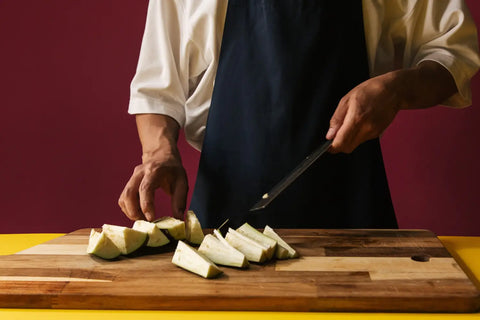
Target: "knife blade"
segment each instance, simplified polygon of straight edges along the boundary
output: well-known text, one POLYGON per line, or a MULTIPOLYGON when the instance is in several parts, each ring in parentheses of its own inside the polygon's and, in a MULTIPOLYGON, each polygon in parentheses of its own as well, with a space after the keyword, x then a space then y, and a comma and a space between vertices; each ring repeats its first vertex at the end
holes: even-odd
POLYGON ((273 188, 262 196, 249 211, 256 211, 264 208, 270 204, 278 195, 292 183, 306 170, 321 156, 325 153, 332 144, 332 140, 328 140, 321 145, 309 155, 296 167, 273 187, 273 188))

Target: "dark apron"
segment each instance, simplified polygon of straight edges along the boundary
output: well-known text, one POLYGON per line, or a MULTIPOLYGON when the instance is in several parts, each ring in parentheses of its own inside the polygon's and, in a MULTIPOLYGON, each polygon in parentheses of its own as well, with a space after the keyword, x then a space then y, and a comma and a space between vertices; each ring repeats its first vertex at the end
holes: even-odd
POLYGON ((386 178, 380 146, 378 139, 364 143, 351 154, 324 155, 265 209, 253 214, 247 211, 257 200, 318 146, 322 143, 329 126, 329 121, 340 99, 350 90, 369 77, 365 43, 361 1, 287 0, 229 0, 219 62, 194 193, 190 209, 195 211, 204 227, 218 227, 227 217, 233 226, 248 222, 256 227, 263 227, 267 224, 277 228, 397 228, 396 221, 386 178))

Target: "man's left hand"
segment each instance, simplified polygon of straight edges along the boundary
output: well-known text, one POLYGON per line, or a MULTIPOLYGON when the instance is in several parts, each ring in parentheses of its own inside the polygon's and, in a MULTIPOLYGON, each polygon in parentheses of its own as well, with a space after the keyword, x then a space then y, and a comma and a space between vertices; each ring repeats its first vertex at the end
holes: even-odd
POLYGON ((457 91, 455 83, 449 72, 441 65, 432 61, 426 61, 413 68, 393 71, 367 80, 354 88, 341 99, 330 121, 330 127, 326 135, 327 140, 333 140, 329 151, 333 153, 350 153, 363 142, 379 137, 391 123, 400 109, 410 109, 430 107, 442 102, 457 91))
POLYGON ((395 117, 399 109, 399 100, 394 89, 392 75, 386 74, 368 80, 360 84, 353 89, 341 99, 330 121, 330 127, 325 139, 334 140, 330 148, 330 152, 335 153, 341 152, 350 153, 363 142, 380 136, 384 130, 388 127, 395 117))

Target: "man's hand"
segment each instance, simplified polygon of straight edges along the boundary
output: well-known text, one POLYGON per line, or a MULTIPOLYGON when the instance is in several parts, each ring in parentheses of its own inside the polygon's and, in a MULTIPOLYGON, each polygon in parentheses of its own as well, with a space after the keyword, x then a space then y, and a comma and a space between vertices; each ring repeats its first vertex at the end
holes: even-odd
POLYGON ((379 137, 394 119, 400 109, 410 109, 430 107, 442 102, 457 91, 455 83, 449 72, 435 61, 425 61, 415 68, 390 72, 370 79, 360 84, 341 99, 330 121, 330 127, 326 135, 327 140, 333 140, 330 152, 335 153, 341 152, 350 153, 359 145, 365 141, 379 137))
POLYGON ((399 109, 399 100, 388 75, 384 75, 367 80, 353 89, 341 99, 333 116, 330 121, 330 127, 326 137, 329 140, 334 139, 330 150, 334 153, 340 152, 351 153, 357 146, 366 141, 377 137, 384 131, 393 120, 399 109))
POLYGON ((135 167, 134 171, 119 198, 119 205, 124 213, 132 220, 145 219, 152 222, 155 218, 154 200, 155 192, 159 187, 171 197, 171 207, 173 216, 183 220, 188 190, 188 184, 185 170, 178 155, 168 154, 161 154, 156 158, 151 159, 135 167))
POLYGON ((120 196, 118 203, 123 212, 132 220, 145 219, 152 222, 155 218, 155 210, 154 205, 155 191, 160 188, 171 197, 171 207, 173 216, 183 220, 188 190, 188 184, 186 172, 182 164, 180 155, 176 146, 178 135, 178 124, 171 118, 160 115, 137 115, 137 125, 143 151, 142 164, 136 166, 132 175, 120 196))

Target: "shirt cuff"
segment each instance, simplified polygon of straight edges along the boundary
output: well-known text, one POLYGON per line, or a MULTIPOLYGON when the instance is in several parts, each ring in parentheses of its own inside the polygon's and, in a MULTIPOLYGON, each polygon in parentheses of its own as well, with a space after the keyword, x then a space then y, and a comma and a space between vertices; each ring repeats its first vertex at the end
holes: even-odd
POLYGON ((161 114, 169 116, 178 122, 179 126, 184 127, 186 119, 185 112, 183 106, 177 105, 173 105, 160 99, 156 99, 145 97, 132 97, 129 102, 128 113, 131 114, 161 114))
POLYGON ((457 108, 462 108, 471 105, 472 101, 470 82, 470 78, 467 71, 469 68, 457 58, 448 52, 440 52, 436 51, 428 54, 421 58, 416 64, 417 65, 424 61, 433 61, 438 63, 450 72, 455 82, 458 92, 453 95, 441 103, 441 105, 457 108))

